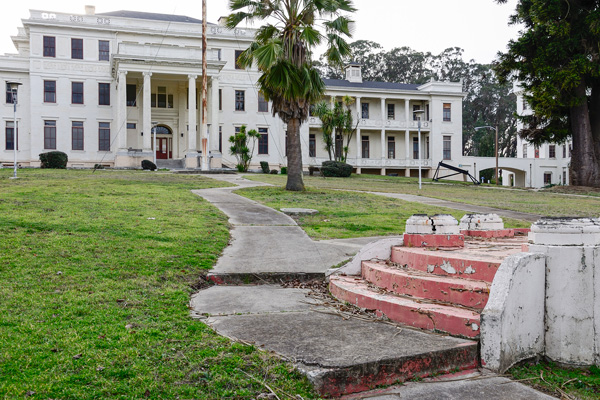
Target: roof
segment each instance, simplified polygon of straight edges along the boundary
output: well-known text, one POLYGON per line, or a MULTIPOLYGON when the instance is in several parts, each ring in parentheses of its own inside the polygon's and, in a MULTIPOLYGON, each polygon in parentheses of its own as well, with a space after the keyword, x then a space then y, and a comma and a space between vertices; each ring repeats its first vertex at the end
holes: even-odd
MULTIPOLYGON (((141 19, 174 22, 192 23, 197 24, 202 24, 202 20, 197 19, 186 16, 169 14, 165 14, 142 12, 135 11, 119 10, 121 11, 116 11, 104 13, 99 13, 95 15, 106 16, 119 17, 141 19)), ((215 25, 210 23, 209 23, 209 25, 215 25)))
POLYGON ((337 87, 358 88, 373 89, 396 90, 417 90, 422 84, 411 84, 397 83, 387 82, 365 81, 361 83, 351 82, 346 80, 330 79, 324 79, 325 85, 329 87, 337 87))

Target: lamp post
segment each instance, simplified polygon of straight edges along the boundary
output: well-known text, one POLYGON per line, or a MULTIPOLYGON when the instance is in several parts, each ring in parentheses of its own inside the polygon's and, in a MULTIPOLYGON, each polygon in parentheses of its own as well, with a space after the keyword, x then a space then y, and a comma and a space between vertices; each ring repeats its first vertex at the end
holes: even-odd
POLYGON ((495 129, 495 162, 496 160, 495 175, 496 185, 499 185, 499 175, 498 177, 499 169, 499 163, 498 142, 498 125, 494 126, 496 127, 491 126, 487 126, 475 127, 475 131, 482 129, 495 129))
POLYGON ((421 139, 421 116, 426 111, 422 110, 417 110, 413 112, 413 113, 417 115, 418 125, 418 166, 419 186, 419 190, 421 190, 422 186, 422 165, 421 167, 422 161, 421 163, 422 158, 421 139))
POLYGON ((153 121, 150 123, 152 124, 153 144, 153 150, 154 148, 153 155, 153 160, 155 167, 156 165, 157 160, 156 155, 157 151, 156 134, 156 127, 158 123, 159 122, 153 121))
POLYGON ((17 179, 17 160, 18 134, 16 113, 17 105, 17 97, 18 87, 23 83, 11 81, 6 81, 6 83, 9 87, 11 94, 13 105, 13 139, 14 161, 14 174, 13 179, 17 179))

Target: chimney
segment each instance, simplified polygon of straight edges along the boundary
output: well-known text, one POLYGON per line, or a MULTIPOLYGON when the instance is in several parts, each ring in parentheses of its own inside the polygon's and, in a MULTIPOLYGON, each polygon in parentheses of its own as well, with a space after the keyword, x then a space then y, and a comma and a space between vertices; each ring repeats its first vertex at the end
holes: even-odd
POLYGON ((85 8, 85 14, 88 15, 95 15, 95 6, 91 5, 86 5, 85 8))
POLYGON ((223 16, 218 19, 218 25, 223 26, 227 25, 226 24, 227 17, 225 16, 223 16))
POLYGON ((362 74, 362 65, 354 62, 353 62, 346 67, 346 80, 353 83, 363 83, 362 74))

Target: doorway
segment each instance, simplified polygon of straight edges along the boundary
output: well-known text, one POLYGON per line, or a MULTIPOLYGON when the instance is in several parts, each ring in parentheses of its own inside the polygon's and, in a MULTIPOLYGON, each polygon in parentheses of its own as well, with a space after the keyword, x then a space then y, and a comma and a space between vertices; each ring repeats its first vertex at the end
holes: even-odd
POLYGON ((154 128, 154 133, 156 136, 156 159, 172 159, 172 150, 173 146, 172 139, 172 130, 168 126, 164 125, 159 125, 154 128))

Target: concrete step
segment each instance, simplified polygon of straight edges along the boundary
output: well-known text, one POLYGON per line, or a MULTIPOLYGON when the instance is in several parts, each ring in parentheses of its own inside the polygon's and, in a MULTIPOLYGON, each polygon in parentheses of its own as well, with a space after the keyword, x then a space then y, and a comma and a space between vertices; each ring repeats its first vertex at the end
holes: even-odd
POLYGON ((331 276, 329 285, 330 291, 334 297, 341 301, 345 301, 363 309, 375 310, 379 314, 384 315, 393 321, 421 329, 434 330, 468 338, 477 338, 479 335, 480 317, 479 313, 467 309, 427 302, 427 300, 416 298, 410 299, 398 296, 382 290, 376 290, 370 287, 367 281, 357 277, 331 276))
POLYGON ((449 276, 458 277, 491 283, 501 263, 504 258, 487 257, 480 255, 468 254, 467 252, 458 250, 454 251, 434 251, 422 248, 395 247, 392 249, 391 260, 392 262, 403 266, 407 266, 413 269, 439 276, 449 276))
POLYGON ((161 160, 157 159, 156 162, 157 168, 162 169, 166 168, 169 169, 183 169, 184 167, 184 160, 182 159, 173 159, 161 160))
POLYGON ((383 262, 362 262, 362 275, 364 279, 376 286, 400 295, 405 295, 460 305, 482 311, 488 301, 490 286, 487 282, 469 280, 458 278, 436 276, 409 268, 394 268, 383 262))

